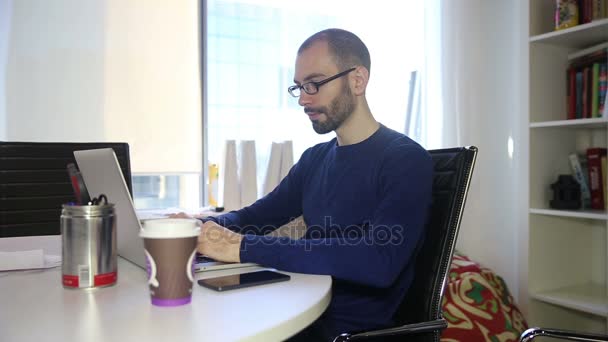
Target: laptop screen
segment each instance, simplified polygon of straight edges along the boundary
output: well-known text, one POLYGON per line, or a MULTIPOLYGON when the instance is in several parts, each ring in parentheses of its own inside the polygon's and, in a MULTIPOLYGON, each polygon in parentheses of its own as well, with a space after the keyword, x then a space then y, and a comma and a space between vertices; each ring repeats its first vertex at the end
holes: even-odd
POLYGON ((115 205, 117 228, 117 251, 120 256, 143 268, 146 266, 143 242, 139 235, 141 226, 135 210, 133 202, 114 151, 110 148, 86 150, 74 151, 74 155, 85 184, 91 197, 97 197, 102 194, 106 196, 109 202, 115 205))

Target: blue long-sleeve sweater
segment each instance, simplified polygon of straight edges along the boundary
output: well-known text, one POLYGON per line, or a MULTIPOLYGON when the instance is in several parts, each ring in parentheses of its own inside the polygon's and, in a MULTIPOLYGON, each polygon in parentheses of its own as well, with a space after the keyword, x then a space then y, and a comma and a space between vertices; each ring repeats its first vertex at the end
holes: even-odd
POLYGON ((424 236, 423 229, 431 197, 432 177, 432 164, 430 156, 422 147, 404 135, 381 125, 379 129, 366 140, 353 145, 337 146, 337 139, 307 149, 276 189, 250 206, 210 219, 235 231, 246 234, 242 241, 240 256, 242 262, 252 262, 290 272, 329 275, 333 277, 332 300, 323 318, 329 334, 390 326, 392 316, 410 285, 413 273, 413 253, 418 243, 424 236), (261 235, 277 228, 302 214, 308 228, 304 238, 295 241, 284 237, 270 237, 261 235))

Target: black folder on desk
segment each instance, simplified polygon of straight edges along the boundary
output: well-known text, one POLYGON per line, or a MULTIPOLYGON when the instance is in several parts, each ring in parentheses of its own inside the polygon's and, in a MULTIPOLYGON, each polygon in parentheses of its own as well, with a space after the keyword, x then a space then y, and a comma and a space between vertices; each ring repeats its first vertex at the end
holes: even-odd
MULTIPOLYGON (((0 142, 0 238, 7 237, 42 235, 60 235, 60 224, 61 206, 66 203, 75 201, 74 193, 66 167, 70 163, 75 163, 73 151, 86 149, 111 148, 115 151, 129 190, 132 194, 131 172, 130 170, 129 147, 127 143, 61 143, 39 142, 0 142)), ((95 197, 100 194, 90 194, 95 197)))

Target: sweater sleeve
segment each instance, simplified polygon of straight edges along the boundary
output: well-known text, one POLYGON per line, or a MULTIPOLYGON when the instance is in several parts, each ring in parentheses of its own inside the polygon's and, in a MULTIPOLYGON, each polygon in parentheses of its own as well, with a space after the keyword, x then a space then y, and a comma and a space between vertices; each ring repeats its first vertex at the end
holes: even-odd
POLYGON ((274 190, 251 205, 238 210, 217 216, 204 218, 202 222, 209 221, 213 221, 220 225, 238 233, 245 234, 262 235, 273 231, 302 214, 302 178, 305 173, 304 170, 306 163, 304 162, 309 155, 308 149, 301 157, 299 162, 294 165, 289 172, 274 190))
POLYGON ((389 287, 396 279, 412 257, 419 240, 423 237, 423 229, 431 198, 432 178, 432 162, 429 154, 421 148, 407 148, 396 146, 397 154, 381 164, 379 174, 379 199, 370 223, 353 234, 347 231, 340 236, 317 239, 313 238, 296 240, 283 237, 275 237, 246 235, 242 241, 240 255, 242 262, 253 262, 287 271, 303 273, 330 275, 338 279, 381 288, 389 287))

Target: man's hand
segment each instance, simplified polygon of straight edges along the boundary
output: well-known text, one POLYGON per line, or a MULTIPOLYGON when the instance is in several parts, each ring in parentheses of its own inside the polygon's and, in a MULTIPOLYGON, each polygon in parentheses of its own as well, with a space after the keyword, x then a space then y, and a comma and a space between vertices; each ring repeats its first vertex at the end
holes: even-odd
POLYGON ((176 213, 168 214, 167 217, 170 218, 177 218, 196 219, 201 219, 207 217, 207 215, 202 214, 198 214, 190 215, 183 212, 178 212, 180 213, 176 213))
POLYGON ((178 212, 180 213, 176 213, 168 214, 167 217, 170 218, 179 218, 190 219, 194 218, 194 217, 187 214, 183 212, 178 212))
POLYGON ((200 234, 198 240, 198 252, 204 255, 219 261, 228 262, 240 262, 240 247, 243 236, 219 225, 211 220, 202 225, 200 234))

